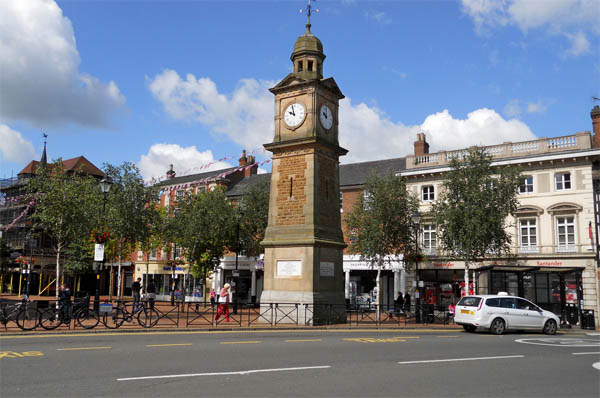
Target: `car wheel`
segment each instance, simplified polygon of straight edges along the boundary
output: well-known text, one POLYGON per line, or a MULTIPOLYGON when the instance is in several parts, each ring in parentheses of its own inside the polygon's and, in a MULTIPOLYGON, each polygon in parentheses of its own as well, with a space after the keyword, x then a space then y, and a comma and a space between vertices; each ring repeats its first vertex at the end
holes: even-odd
POLYGON ((556 333, 557 329, 557 323, 553 320, 551 319, 546 322, 543 329, 543 333, 549 335, 553 335, 556 333))
POLYGON ((475 326, 471 325, 463 325, 464 330, 469 333, 471 333, 475 332, 476 328, 475 326))
POLYGON ((504 333, 505 329, 505 323, 501 318, 497 318, 492 321, 492 322, 490 326, 490 330, 493 334, 498 335, 500 335, 504 333))

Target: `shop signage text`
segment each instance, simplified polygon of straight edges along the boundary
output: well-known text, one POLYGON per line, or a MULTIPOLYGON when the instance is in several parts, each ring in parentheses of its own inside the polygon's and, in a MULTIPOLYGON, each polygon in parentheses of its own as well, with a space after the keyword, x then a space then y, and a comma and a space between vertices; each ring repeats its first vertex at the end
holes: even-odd
POLYGON ((450 262, 434 262, 433 265, 434 267, 445 268, 450 268, 454 266, 454 264, 450 262))
POLYGON ((536 264, 538 266, 562 266, 564 262, 560 261, 537 261, 536 264))
MULTIPOLYGON (((163 266, 163 270, 167 271, 171 271, 173 270, 171 266, 163 266)), ((175 267, 175 270, 178 271, 184 271, 183 267, 175 267)))

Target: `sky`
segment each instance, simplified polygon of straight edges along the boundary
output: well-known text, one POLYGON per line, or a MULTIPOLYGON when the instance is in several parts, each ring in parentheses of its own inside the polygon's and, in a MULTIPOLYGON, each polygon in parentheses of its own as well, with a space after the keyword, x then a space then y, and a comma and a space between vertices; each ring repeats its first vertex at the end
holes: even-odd
MULTIPOLYGON (((273 139, 274 97, 268 90, 292 71, 290 56, 296 39, 305 31, 307 0, 169 0, 0 0, 0 179, 14 176, 32 159, 39 160, 43 147, 43 133, 48 134, 47 154, 49 159, 84 156, 96 165, 136 162, 145 179, 163 178, 171 163, 179 176, 236 165, 242 150, 255 151, 258 161, 268 160, 271 153, 259 150, 273 139)), ((424 131, 433 151, 568 135, 592 129, 590 112, 600 94, 600 0, 400 0, 378 1, 348 0, 313 0, 312 32, 322 41, 325 54, 324 77, 333 77, 346 97, 340 104, 339 121, 340 145, 350 151, 340 162, 349 163, 400 157, 412 153, 416 134, 424 131)), ((261 171, 271 171, 267 162, 261 171)))

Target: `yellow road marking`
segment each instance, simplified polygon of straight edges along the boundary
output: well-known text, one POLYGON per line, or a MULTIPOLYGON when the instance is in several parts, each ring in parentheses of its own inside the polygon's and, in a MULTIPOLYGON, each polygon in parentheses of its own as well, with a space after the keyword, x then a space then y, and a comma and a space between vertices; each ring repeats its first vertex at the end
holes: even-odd
POLYGON ((387 338, 372 338, 368 337, 360 338, 346 338, 342 340, 347 341, 366 343, 370 343, 391 342, 406 342, 406 339, 417 339, 420 337, 414 336, 397 336, 399 337, 387 338))
POLYGON ((235 341, 231 342, 222 342, 219 344, 257 344, 262 342, 260 341, 235 341))
POLYGON ((303 339, 299 340, 285 340, 285 342, 315 342, 322 341, 322 339, 303 339))
POLYGON ((160 344, 146 345, 146 347, 161 347, 178 346, 190 346, 193 344, 191 343, 181 343, 177 344, 173 343, 175 344, 160 344))
POLYGON ((85 350, 94 350, 109 349, 113 348, 110 346, 105 346, 101 347, 80 347, 66 348, 62 348, 56 350, 58 351, 66 351, 85 350))
POLYGON ((372 333, 380 334, 383 333, 396 333, 400 334, 409 333, 463 333, 462 329, 449 329, 445 330, 435 329, 323 329, 315 328, 314 330, 306 329, 295 329, 275 330, 265 327, 264 329, 256 330, 231 330, 195 331, 165 331, 129 332, 87 333, 83 332, 79 333, 34 334, 6 336, 0 335, 0 340, 17 339, 59 338, 82 337, 115 336, 165 335, 204 335, 219 334, 223 335, 228 334, 248 334, 265 333, 269 334, 286 333, 372 333))
POLYGON ((3 358, 19 358, 26 357, 39 356, 43 356, 44 354, 40 351, 28 351, 20 353, 19 352, 5 351, 0 351, 0 359, 3 358))

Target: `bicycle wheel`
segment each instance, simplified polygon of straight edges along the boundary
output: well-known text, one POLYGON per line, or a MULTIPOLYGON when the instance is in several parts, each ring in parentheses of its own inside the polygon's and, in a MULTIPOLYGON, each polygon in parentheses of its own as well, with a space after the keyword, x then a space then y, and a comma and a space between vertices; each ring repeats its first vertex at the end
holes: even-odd
POLYGON ((81 309, 75 316, 76 321, 79 326, 85 329, 91 329, 97 326, 100 320, 97 312, 89 309, 81 309))
POLYGON ((53 330, 57 328, 61 325, 62 321, 62 317, 61 317, 59 312, 54 307, 50 307, 41 312, 39 325, 44 329, 49 330, 53 330))
POLYGON ((155 326, 158 322, 159 316, 158 312, 154 309, 144 309, 139 312, 137 318, 138 322, 142 327, 147 328, 151 328, 155 326))
POLYGON ((102 316, 102 321, 105 326, 110 329, 117 329, 122 325, 125 320, 125 314, 120 308, 116 307, 110 312, 106 313, 102 316))
POLYGON ((20 329, 28 331, 34 329, 39 325, 40 319, 41 314, 39 310, 31 306, 27 305, 19 311, 16 317, 16 321, 17 325, 20 329))

